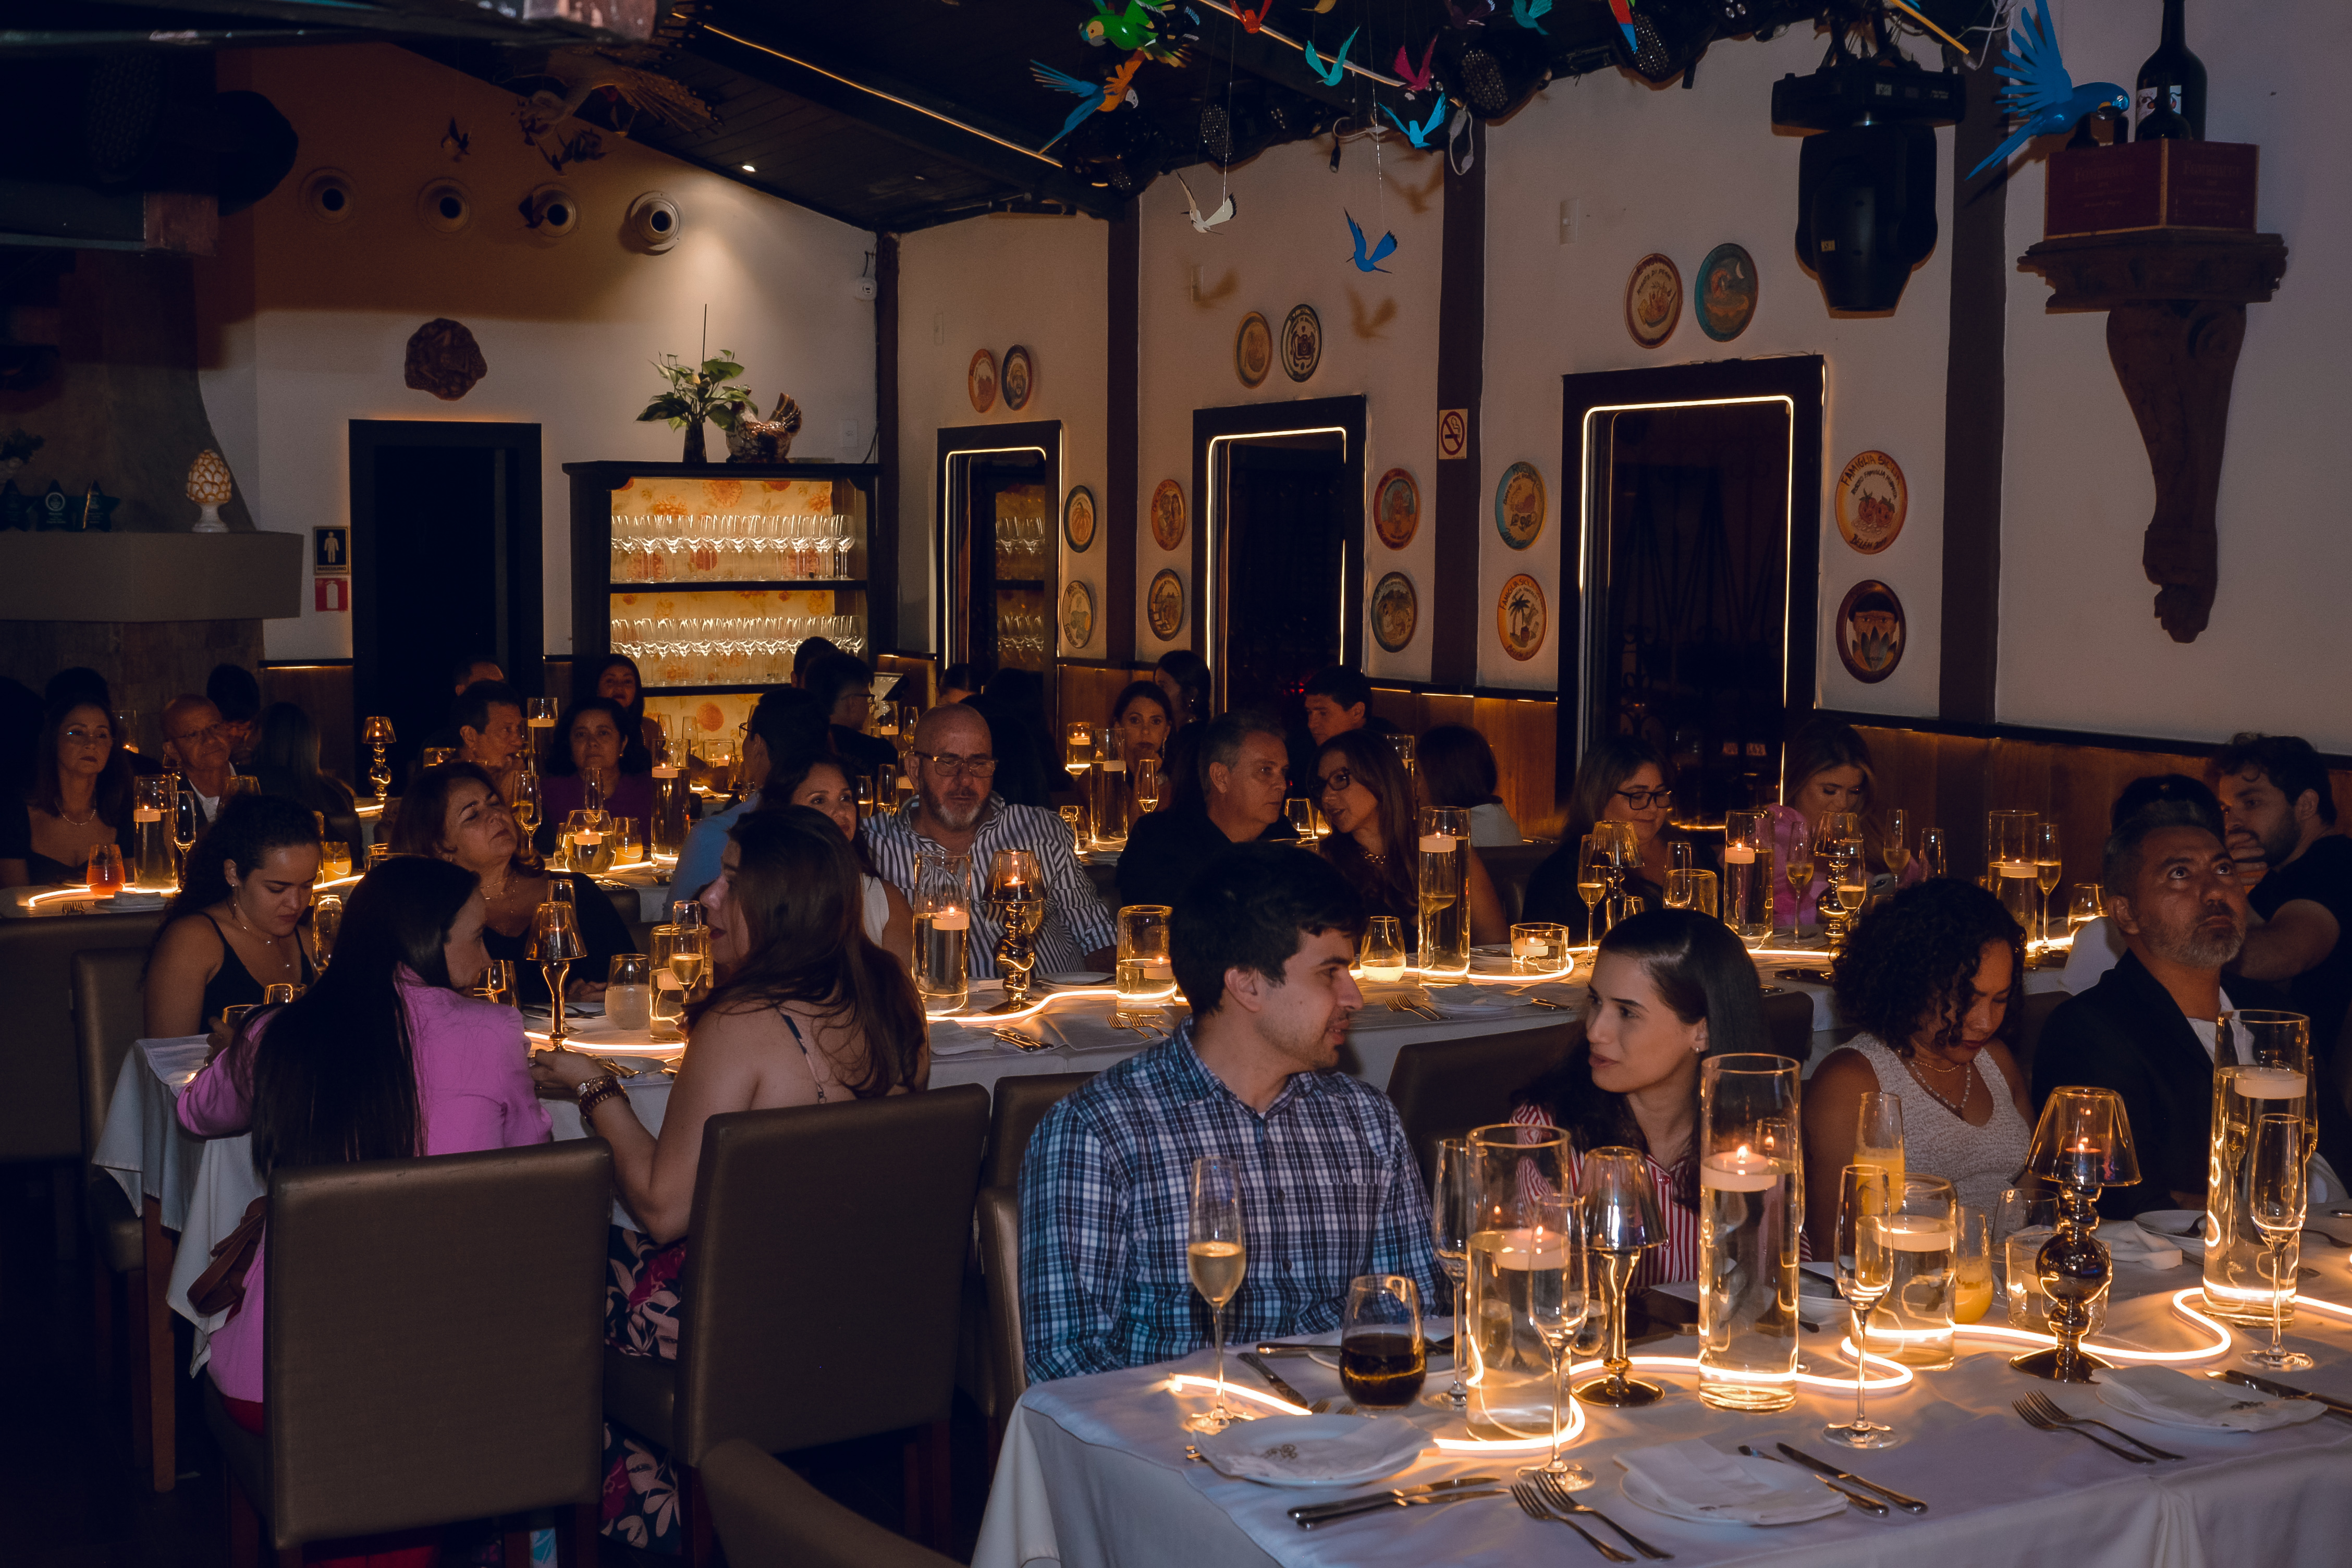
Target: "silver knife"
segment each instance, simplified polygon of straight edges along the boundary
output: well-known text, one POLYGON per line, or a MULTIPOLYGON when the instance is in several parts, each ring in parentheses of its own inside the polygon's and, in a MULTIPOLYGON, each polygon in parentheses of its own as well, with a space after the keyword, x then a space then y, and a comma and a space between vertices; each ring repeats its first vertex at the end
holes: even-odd
POLYGON ((1253 1352, 1243 1352, 1239 1359, 1257 1372, 1274 1393, 1303 1410, 1308 1408, 1310 1403, 1270 1368, 1259 1354, 1253 1352))
MULTIPOLYGON (((1887 1505, 1873 1498, 1840 1486, 1825 1476, 1815 1475, 1815 1479, 1831 1490, 1844 1498, 1854 1509, 1883 1519, 1888 1512, 1887 1505)), ((1768 1454, 1743 1443, 1738 1451, 1744 1455, 1785 1464, 1790 1462, 1768 1454)))
POLYGON ((1928 1510, 1927 1504, 1818 1459, 1782 1442, 1775 1445, 1782 1455, 1818 1472, 1864 1489, 1885 1498, 1906 1512, 1919 1514, 1928 1510))
POLYGON ((2299 1389, 2235 1370, 2223 1370, 2207 1375, 2280 1397, 2308 1399, 2326 1406, 2329 1414, 2352 1421, 2352 1403, 2299 1389))
POLYGON ((1305 1505, 1286 1511, 1303 1531, 1334 1521, 1384 1510, 1452 1501, 1478 1497, 1503 1495, 1503 1489, 1493 1477, 1468 1477, 1419 1488, 1401 1489, 1370 1496, 1322 1504, 1305 1505))

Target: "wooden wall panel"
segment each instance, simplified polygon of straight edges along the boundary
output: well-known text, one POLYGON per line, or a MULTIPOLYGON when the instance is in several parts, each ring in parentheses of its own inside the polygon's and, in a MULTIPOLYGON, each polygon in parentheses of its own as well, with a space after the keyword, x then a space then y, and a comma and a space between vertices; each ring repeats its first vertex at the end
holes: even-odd
POLYGON ((264 705, 286 701, 303 709, 320 731, 320 768, 363 795, 369 790, 359 758, 358 719, 353 710, 353 672, 350 663, 267 665, 258 672, 264 705))
POLYGON ((1557 838, 1565 820, 1557 770, 1559 703, 1549 700, 1483 698, 1374 687, 1370 712, 1416 735, 1442 724, 1465 724, 1485 734, 1496 756, 1499 795, 1524 834, 1532 838, 1557 838))
MULTIPOLYGON (((1057 667, 1058 711, 1066 724, 1083 721, 1097 727, 1110 722, 1110 707, 1118 693, 1133 681, 1150 679, 1152 668, 1150 664, 1127 666, 1061 663, 1057 667)), ((1062 744, 1062 736, 1049 737, 1058 753, 1062 744)))
POLYGON ((114 708, 137 711, 137 747, 151 757, 159 754, 162 740, 161 717, 163 707, 179 694, 203 693, 211 669, 223 662, 257 668, 262 658, 262 622, 255 619, 113 623, 70 621, 0 621, 0 671, 18 679, 37 696, 55 674, 67 668, 89 667, 107 679, 114 708))

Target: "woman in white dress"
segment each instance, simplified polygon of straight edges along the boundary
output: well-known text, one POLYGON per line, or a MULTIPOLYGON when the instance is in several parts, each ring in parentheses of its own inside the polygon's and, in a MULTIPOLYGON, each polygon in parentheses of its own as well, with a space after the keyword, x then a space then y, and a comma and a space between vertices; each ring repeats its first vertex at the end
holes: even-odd
POLYGON ((2023 933, 1995 895, 1972 883, 1939 877, 1900 890, 1876 905, 1858 922, 1834 968, 1837 1002, 1843 1019, 1864 1030, 1826 1058, 1805 1087, 1803 1112, 1808 1226, 1816 1256, 1827 1256, 1842 1170, 1853 1153, 1859 1101, 1869 1091, 1891 1092, 1903 1100, 1906 1170, 1951 1179, 1962 1203, 1990 1210, 2024 1165, 2032 1136, 2026 1080, 2011 1049, 2022 995, 2023 933))
POLYGON ((831 817, 848 839, 860 869, 863 926, 868 939, 898 959, 911 972, 912 938, 911 908, 904 893, 875 874, 859 830, 856 798, 840 761, 828 752, 788 756, 772 763, 761 794, 762 810, 795 805, 811 807, 831 817))

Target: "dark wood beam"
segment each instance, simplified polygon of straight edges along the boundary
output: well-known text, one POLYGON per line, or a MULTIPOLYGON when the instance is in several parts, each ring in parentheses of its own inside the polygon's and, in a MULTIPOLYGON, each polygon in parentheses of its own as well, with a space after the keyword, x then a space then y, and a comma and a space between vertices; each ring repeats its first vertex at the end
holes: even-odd
MULTIPOLYGON (((1999 83, 1991 70, 1969 73, 1967 115, 1954 137, 1948 333, 1945 430, 1938 708, 1945 720, 1987 724, 1995 715, 1999 647, 2002 465, 2005 420, 2005 299, 2010 256, 2005 229, 2006 175, 1998 165, 1975 181, 1963 174, 1989 155, 2006 135, 2005 117, 1994 100, 1999 83)), ((2006 46, 2005 32, 1988 47, 1992 57, 2006 46)))
POLYGON ((1466 445, 1459 459, 1438 456, 1430 489, 1434 563, 1429 586, 1432 682, 1465 686, 1475 682, 1480 634, 1487 621, 1478 602, 1480 551, 1483 539, 1481 441, 1485 321, 1486 132, 1484 122, 1474 120, 1470 130, 1471 168, 1457 174, 1447 153, 1444 182, 1436 377, 1438 410, 1467 409, 1466 445))
POLYGON ((1129 200, 1109 225, 1108 253, 1106 463, 1100 512, 1104 540, 1101 613, 1106 658, 1114 662, 1131 661, 1136 655, 1136 574, 1139 435, 1140 219, 1136 204, 1129 200))
MULTIPOLYGON (((926 576, 929 552, 903 549, 899 513, 899 314, 900 250, 897 233, 878 233, 875 256, 876 296, 876 459, 878 464, 873 517, 868 521, 869 534, 887 529, 902 542, 896 554, 903 571, 910 567, 918 583, 926 576)), ((871 645, 877 648, 902 648, 907 645, 898 624, 902 593, 895 581, 887 586, 870 585, 866 595, 871 645)), ((844 456, 856 462, 859 453, 844 456)))

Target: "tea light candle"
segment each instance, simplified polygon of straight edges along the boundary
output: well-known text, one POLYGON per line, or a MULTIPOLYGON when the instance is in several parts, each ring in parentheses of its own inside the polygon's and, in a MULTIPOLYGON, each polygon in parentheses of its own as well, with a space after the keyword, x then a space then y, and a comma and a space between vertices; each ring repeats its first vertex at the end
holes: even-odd
POLYGON ((1422 836, 1419 840, 1419 851, 1427 854, 1452 853, 1462 841, 1457 836, 1438 834, 1422 836))
POLYGON ((584 848, 592 848, 601 845, 604 837, 600 832, 591 830, 580 832, 574 835, 574 843, 584 848))
POLYGON ((150 807, 135 807, 133 815, 135 823, 161 822, 162 817, 161 808, 150 807))
POLYGON ((1542 939, 1530 936, 1520 936, 1512 938, 1512 952, 1514 957, 1524 959, 1544 956, 1548 945, 1542 939))
POLYGON ((1767 1156, 1755 1153, 1746 1145, 1741 1145, 1734 1153, 1710 1155, 1701 1165, 1701 1184, 1703 1187, 1733 1192, 1752 1192, 1769 1189, 1785 1174, 1779 1163, 1767 1156))
POLYGON ((657 764, 651 771, 651 776, 656 779, 673 779, 678 776, 678 770, 676 766, 667 764, 657 764))
POLYGON ((2307 1079, 2305 1074, 2284 1068, 2250 1068, 2242 1069, 2232 1075, 2231 1081, 2239 1095, 2248 1099, 2270 1100, 2301 1098, 2306 1091, 2307 1079))
POLYGON ((1756 861, 1757 854, 1754 847, 1744 843, 1732 843, 1726 846, 1725 858, 1726 865, 1751 865, 1756 861))
POLYGON ((936 911, 929 916, 933 930, 942 931, 967 931, 970 925, 970 912, 962 908, 950 907, 936 911))

